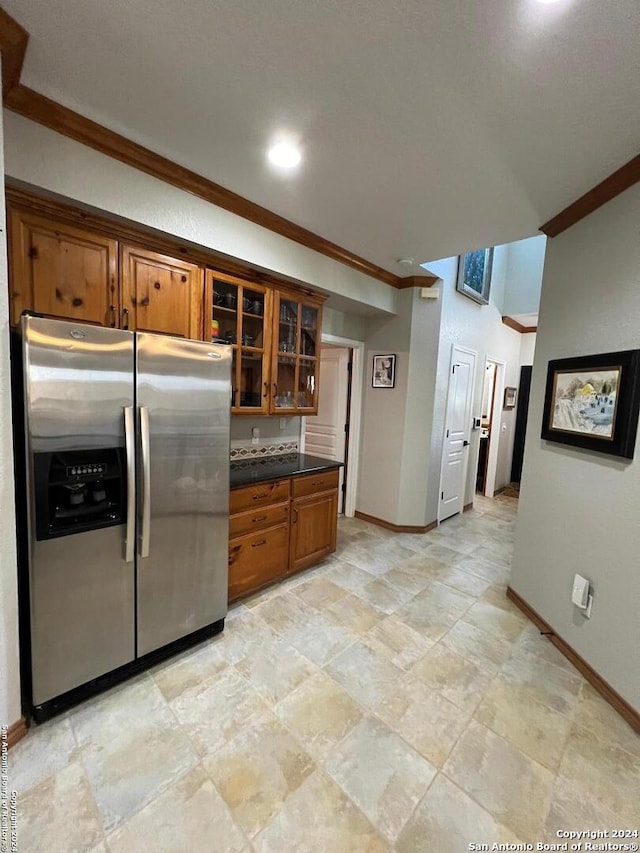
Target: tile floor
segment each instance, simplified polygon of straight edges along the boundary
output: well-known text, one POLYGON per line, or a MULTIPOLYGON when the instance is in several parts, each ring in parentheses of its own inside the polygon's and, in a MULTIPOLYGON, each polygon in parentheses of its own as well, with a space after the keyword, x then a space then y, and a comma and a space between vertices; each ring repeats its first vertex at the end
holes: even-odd
POLYGON ((512 499, 478 500, 474 511, 453 519, 427 535, 395 535, 357 520, 341 521, 337 554, 319 566, 232 609, 224 634, 36 729, 9 753, 9 787, 18 791, 19 853, 133 853, 137 851, 207 853, 431 853, 462 853, 473 843, 554 841, 556 829, 640 828, 640 739, 505 597, 517 505, 512 499))

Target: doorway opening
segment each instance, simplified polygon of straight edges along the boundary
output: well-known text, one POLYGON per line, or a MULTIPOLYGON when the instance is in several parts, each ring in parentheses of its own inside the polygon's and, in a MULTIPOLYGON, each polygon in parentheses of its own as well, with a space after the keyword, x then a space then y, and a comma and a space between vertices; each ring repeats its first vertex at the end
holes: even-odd
POLYGON ((319 385, 322 390, 319 396, 317 416, 302 419, 301 430, 301 451, 310 454, 342 462, 344 467, 340 468, 338 513, 352 518, 355 513, 364 358, 364 343, 334 336, 323 334, 319 354, 319 385))
POLYGON ((480 443, 476 476, 476 492, 488 497, 493 497, 495 490, 499 444, 502 427, 502 403, 504 392, 505 363, 490 357, 486 358, 483 384, 481 414, 481 428, 480 443))

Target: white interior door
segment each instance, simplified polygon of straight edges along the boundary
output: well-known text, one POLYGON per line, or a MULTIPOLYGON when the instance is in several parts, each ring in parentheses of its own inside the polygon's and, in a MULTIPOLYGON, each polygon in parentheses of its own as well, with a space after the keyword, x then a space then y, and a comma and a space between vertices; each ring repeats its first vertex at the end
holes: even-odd
POLYGON ((476 366, 476 353, 454 346, 452 350, 452 356, 445 422, 445 432, 441 478, 441 496, 438 516, 441 521, 463 510, 469 451, 469 438, 471 429, 473 389, 476 366))
MULTIPOLYGON (((345 461, 347 409, 349 376, 348 369, 350 352, 348 348, 323 346, 320 351, 319 382, 320 390, 318 412, 317 416, 305 418, 304 448, 306 453, 342 462, 345 461)), ((345 469, 341 467, 339 483, 339 511, 342 507, 342 487, 345 469)))

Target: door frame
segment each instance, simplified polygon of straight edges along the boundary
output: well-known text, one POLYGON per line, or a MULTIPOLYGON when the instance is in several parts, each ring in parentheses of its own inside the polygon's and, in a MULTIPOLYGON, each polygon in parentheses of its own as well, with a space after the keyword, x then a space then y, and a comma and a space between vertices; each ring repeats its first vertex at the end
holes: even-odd
MULTIPOLYGON (((473 417, 473 407, 477 381, 478 351, 452 342, 450 358, 448 366, 448 378, 444 412, 442 434, 440 475, 438 487, 438 495, 442 495, 442 488, 446 451, 447 414, 451 384, 451 379, 456 352, 462 352, 475 358, 475 368, 473 372, 470 396, 471 403, 470 420, 470 435, 471 433, 471 421, 473 417)), ((462 512, 464 508, 464 500, 467 482, 470 451, 466 456, 463 466, 464 471, 463 476, 462 512)), ((438 498, 437 524, 440 525, 441 497, 438 498)))
POLYGON ((491 425, 487 455, 487 462, 484 489, 484 496, 491 498, 494 496, 500 440, 502 433, 502 416, 506 369, 506 362, 487 353, 485 360, 485 365, 490 362, 496 365, 496 370, 494 384, 494 395, 490 421, 491 425))
MULTIPOLYGON (((346 486, 344 508, 344 517, 354 517, 356 506, 359 463, 363 394, 365 342, 329 334, 322 332, 321 343, 350 348, 352 353, 351 396, 349 410, 349 448, 346 469, 346 486)), ((305 444, 305 417, 301 421, 300 452, 304 454, 305 444)))

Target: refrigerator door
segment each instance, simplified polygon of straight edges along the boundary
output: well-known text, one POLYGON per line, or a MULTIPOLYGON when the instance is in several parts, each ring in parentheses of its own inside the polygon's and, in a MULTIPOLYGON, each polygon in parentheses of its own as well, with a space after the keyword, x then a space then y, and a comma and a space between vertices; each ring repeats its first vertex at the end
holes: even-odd
POLYGON ((137 398, 139 417, 137 594, 137 653, 139 657, 225 617, 227 611, 230 395, 231 348, 177 338, 141 333, 136 336, 137 398))
POLYGON ((93 326, 29 317, 23 319, 23 347, 28 507, 29 587, 33 702, 36 706, 135 659, 134 563, 125 559, 135 538, 133 440, 126 441, 125 419, 133 425, 134 383, 134 341, 132 333, 93 326), (98 473, 108 467, 109 480, 98 473), (75 460, 82 460, 82 476, 75 460))

